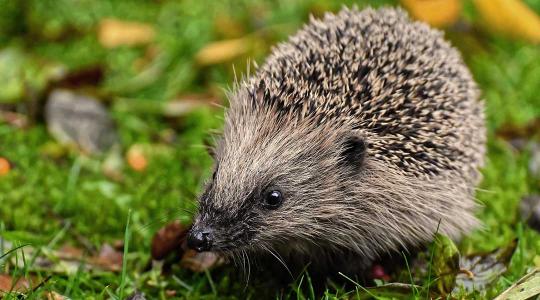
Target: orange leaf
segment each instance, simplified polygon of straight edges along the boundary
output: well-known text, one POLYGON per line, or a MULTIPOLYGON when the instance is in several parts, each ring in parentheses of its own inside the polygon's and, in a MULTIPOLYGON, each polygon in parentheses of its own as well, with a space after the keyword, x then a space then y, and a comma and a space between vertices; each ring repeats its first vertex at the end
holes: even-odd
POLYGON ((250 43, 249 39, 245 38, 240 38, 238 39, 233 39, 214 42, 209 44, 204 47, 196 54, 195 59, 199 65, 209 65, 221 63, 229 61, 246 53, 249 49, 250 43))
POLYGON ((114 19, 105 19, 100 22, 98 32, 98 39, 101 45, 107 48, 114 48, 120 46, 132 46, 136 45, 147 44, 153 41, 155 36, 155 31, 153 27, 147 24, 122 21, 114 19))
POLYGON ((5 175, 9 173, 11 169, 11 165, 9 161, 6 159, 2 157, 0 157, 0 176, 5 175))
POLYGON ((410 13, 414 18, 425 22, 433 26, 442 27, 454 24, 458 19, 460 15, 462 5, 460 0, 401 0, 403 5, 410 13))
POLYGON ((148 165, 148 161, 142 148, 136 145, 134 145, 128 150, 127 155, 127 161, 130 167, 134 170, 140 172, 144 171, 147 167, 148 165))
POLYGON ((491 30, 529 41, 533 43, 540 43, 540 17, 535 12, 530 9, 521 0, 474 0, 474 3, 486 24, 491 30))

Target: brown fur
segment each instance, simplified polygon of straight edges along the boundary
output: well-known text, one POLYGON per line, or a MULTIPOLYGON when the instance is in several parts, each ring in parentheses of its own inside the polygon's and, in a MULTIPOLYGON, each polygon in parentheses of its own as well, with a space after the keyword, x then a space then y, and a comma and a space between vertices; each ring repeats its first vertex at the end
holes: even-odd
POLYGON ((222 137, 216 148, 216 171, 200 201, 200 212, 194 224, 215 229, 213 250, 231 254, 252 255, 270 251, 286 264, 295 257, 301 257, 322 269, 329 265, 348 266, 340 257, 369 262, 385 252, 429 243, 438 227, 440 232, 456 239, 476 226, 474 192, 480 178, 479 169, 483 164, 485 137, 483 110, 474 81, 457 52, 443 40, 442 33, 418 22, 411 22, 403 11, 394 9, 366 10, 344 9, 336 15, 327 14, 322 21, 314 19, 287 42, 277 46, 255 76, 240 84, 231 96, 222 137), (351 137, 361 138, 367 143, 367 154, 358 166, 345 161, 343 154, 351 137), (267 210, 259 205, 260 193, 269 185, 280 187, 285 200, 277 210, 267 210))

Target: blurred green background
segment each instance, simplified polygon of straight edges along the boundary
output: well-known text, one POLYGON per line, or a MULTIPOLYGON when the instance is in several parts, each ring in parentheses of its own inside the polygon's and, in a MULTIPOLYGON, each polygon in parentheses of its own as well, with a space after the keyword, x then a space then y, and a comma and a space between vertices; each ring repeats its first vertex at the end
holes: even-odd
MULTIPOLYGON (((489 133, 489 156, 478 198, 484 207, 479 214, 485 225, 458 245, 463 254, 504 247, 518 236, 519 244, 506 273, 487 289, 465 293, 466 297, 489 298, 501 292, 535 266, 540 268, 540 241, 538 233, 522 222, 518 205, 523 197, 538 193, 540 178, 540 121, 540 20, 540 0, 517 1, 435 1, 328 1, 320 0, 292 1, 128 0, 102 1, 80 0, 0 0, 0 159, 10 162, 0 178, 0 254, 17 245, 31 244, 36 258, 65 245, 84 249, 90 253, 106 244, 116 245, 123 239, 128 213, 131 209, 130 241, 126 275, 113 270, 86 272, 82 268, 42 267, 35 259, 18 266, 11 257, 0 260, 0 273, 15 277, 35 276, 39 282, 51 276, 38 290, 25 293, 39 299, 51 291, 76 299, 114 298, 142 289, 149 299, 245 298, 256 293, 226 271, 196 273, 174 266, 172 275, 160 275, 160 269, 147 267, 152 237, 156 230, 168 221, 178 219, 187 225, 195 208, 194 200, 211 167, 211 159, 204 149, 211 139, 211 131, 221 128, 225 91, 232 87, 235 76, 246 76, 248 61, 262 63, 274 44, 285 40, 313 15, 317 16, 348 6, 404 5, 416 18, 425 18, 446 31, 446 36, 461 52, 480 87, 486 103, 489 133), (43 110, 52 91, 60 88, 91 96, 105 105, 116 125, 118 146, 112 152, 90 153, 58 142, 48 132, 43 110), (434 9, 423 2, 439 2, 434 9)), ((326 293, 329 298, 348 297, 347 290, 336 288, 326 293)), ((310 298, 297 289, 282 292, 283 297, 310 298)))

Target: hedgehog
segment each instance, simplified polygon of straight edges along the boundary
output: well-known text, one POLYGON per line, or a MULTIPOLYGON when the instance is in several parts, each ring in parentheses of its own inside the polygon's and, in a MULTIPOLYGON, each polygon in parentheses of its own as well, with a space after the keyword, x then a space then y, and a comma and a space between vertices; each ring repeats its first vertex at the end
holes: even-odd
POLYGON ((457 50, 444 40, 444 33, 421 22, 412 21, 402 9, 385 7, 377 9, 344 8, 336 14, 327 13, 320 19, 311 17, 309 23, 286 41, 273 48, 270 55, 252 76, 238 82, 230 95, 222 132, 216 142, 214 153, 215 168, 198 201, 198 210, 188 237, 188 246, 198 251, 211 251, 233 259, 272 257, 287 269, 309 265, 309 271, 328 276, 336 273, 355 274, 365 272, 374 261, 387 254, 428 245, 438 232, 456 240, 480 225, 475 215, 478 206, 474 197, 484 159, 485 145, 484 109, 477 86, 457 50))

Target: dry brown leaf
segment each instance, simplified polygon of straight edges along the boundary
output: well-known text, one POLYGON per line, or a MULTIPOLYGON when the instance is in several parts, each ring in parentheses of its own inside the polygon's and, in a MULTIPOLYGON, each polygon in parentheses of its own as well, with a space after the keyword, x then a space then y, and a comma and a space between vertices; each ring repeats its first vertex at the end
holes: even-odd
POLYGON ((195 272, 203 272, 211 268, 219 265, 223 263, 223 259, 216 254, 212 252, 203 252, 199 253, 194 250, 187 250, 184 254, 180 263, 182 267, 183 267, 195 272))
POLYGON ((104 78, 105 74, 104 66, 98 64, 85 67, 67 72, 54 83, 54 87, 71 88, 92 87, 100 84, 104 78))
POLYGON ((24 278, 19 278, 15 279, 11 276, 10 275, 0 274, 0 295, 4 294, 2 293, 15 292, 24 293, 29 291, 30 290, 32 285, 30 281, 28 279, 24 278))
POLYGON ((107 270, 116 272, 122 270, 123 253, 118 251, 108 244, 104 244, 102 247, 98 256, 90 258, 90 264, 95 265, 107 270))
POLYGON ((500 137, 507 140, 518 139, 531 139, 540 133, 540 119, 536 118, 523 125, 508 124, 504 124, 496 130, 496 136, 500 137))
POLYGON ((153 41, 155 36, 155 30, 151 25, 137 22, 130 22, 113 19, 105 19, 100 22, 98 32, 98 39, 101 45, 107 48, 114 48, 120 46, 130 46, 147 44, 153 41))
MULTIPOLYGON (((48 272, 64 274, 75 274, 81 267, 86 271, 90 272, 95 270, 100 271, 106 271, 117 272, 122 269, 123 255, 123 249, 118 245, 113 246, 109 244, 103 244, 97 254, 93 249, 86 250, 66 244, 56 251, 45 247, 41 248, 41 255, 36 255, 36 249, 29 247, 25 247, 25 255, 31 257, 35 256, 34 266, 34 270, 44 270, 48 272)), ((5 279, 0 278, 0 291, 3 289, 2 281, 5 279)), ((37 282, 32 276, 31 282, 37 282)), ((42 284, 47 280, 43 280, 40 284, 42 284)), ((20 263, 18 267, 23 267, 20 263)))
POLYGON ((460 0, 401 0, 403 5, 411 14, 415 18, 437 27, 442 27, 454 24, 458 19, 461 13, 462 5, 460 0))
POLYGON ((58 250, 57 255, 58 258, 64 260, 80 260, 83 258, 84 252, 82 249, 78 248, 68 245, 64 245, 58 250))
POLYGON ((154 236, 152 240, 151 249, 152 258, 158 260, 163 259, 173 252, 177 252, 181 250, 181 246, 185 239, 188 231, 189 231, 189 227, 184 227, 179 221, 175 221, 168 224, 161 228, 154 236))
POLYGON ((237 39, 233 39, 213 42, 207 45, 198 51, 195 57, 196 62, 201 65, 210 65, 217 64, 229 61, 246 53, 249 49, 251 44, 249 38, 239 38, 237 39))
POLYGON ((62 246, 59 250, 54 252, 54 256, 63 262, 74 262, 78 265, 84 262, 88 270, 96 269, 100 269, 112 271, 120 271, 122 266, 123 253, 115 247, 107 243, 103 244, 98 254, 90 257, 86 256, 83 250, 79 248, 68 245, 62 246))
POLYGON ((540 17, 525 4, 519 0, 474 0, 474 3, 481 15, 484 21, 490 30, 508 35, 517 38, 526 40, 533 43, 540 43, 540 17))

